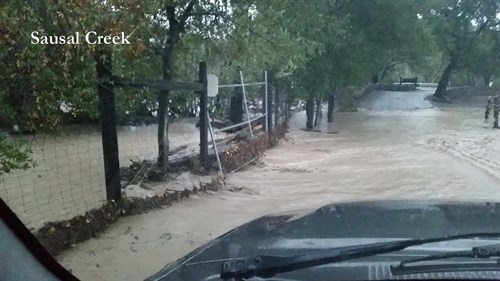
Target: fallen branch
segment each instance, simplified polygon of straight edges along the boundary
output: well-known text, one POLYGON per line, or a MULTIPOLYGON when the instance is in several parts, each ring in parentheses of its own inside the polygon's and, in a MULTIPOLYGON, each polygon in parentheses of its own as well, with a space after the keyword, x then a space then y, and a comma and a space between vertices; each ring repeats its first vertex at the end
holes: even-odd
POLYGON ((245 167, 249 164, 253 162, 259 158, 261 156, 257 156, 255 157, 249 161, 239 167, 238 167, 229 173, 233 173, 236 172, 241 169, 245 167))
POLYGON ((171 156, 181 151, 186 149, 187 147, 187 145, 182 145, 184 146, 181 146, 175 149, 169 151, 168 155, 171 156))
MULTIPOLYGON (((232 135, 229 135, 231 136, 225 138, 216 140, 216 145, 219 146, 225 145, 235 140, 236 138, 236 134, 232 135)), ((211 144, 209 145, 213 147, 213 144, 211 144)))

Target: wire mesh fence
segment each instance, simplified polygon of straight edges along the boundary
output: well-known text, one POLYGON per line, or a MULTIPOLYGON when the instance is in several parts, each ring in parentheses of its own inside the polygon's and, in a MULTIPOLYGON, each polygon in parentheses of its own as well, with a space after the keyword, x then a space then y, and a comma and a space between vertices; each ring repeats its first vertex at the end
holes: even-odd
MULTIPOLYGON (((33 151, 33 159, 36 163, 35 167, 25 171, 20 170, 4 175, 0 182, 0 195, 18 215, 30 229, 36 229, 49 221, 66 220, 102 205, 106 200, 102 140, 99 126, 79 126, 70 128, 64 128, 60 132, 51 134, 40 134, 27 138, 33 151)), ((153 124, 149 126, 118 126, 118 139, 120 163, 121 168, 131 165, 131 160, 138 162, 146 159, 155 160, 158 154, 157 133, 157 125, 153 124)), ((197 121, 195 118, 182 118, 169 125, 169 142, 172 150, 177 150, 176 156, 185 155, 199 150, 199 132, 195 125, 197 121)))
POLYGON ((28 227, 33 230, 40 227, 49 220, 63 220, 82 213, 92 208, 98 207, 105 201, 104 178, 100 131, 95 128, 88 127, 77 129, 66 129, 56 134, 38 134, 30 138, 31 147, 33 151, 33 159, 36 164, 34 168, 24 171, 19 170, 4 176, 0 181, 0 195, 17 214, 28 227))
MULTIPOLYGON (((56 133, 40 133, 30 136, 13 136, 16 138, 28 140, 32 148, 35 167, 25 170, 17 170, 0 178, 0 196, 16 213, 30 230, 35 231, 41 228, 47 222, 68 220, 104 205, 109 199, 106 195, 106 184, 103 145, 102 128, 97 125, 74 125, 65 127, 56 133)), ((213 135, 209 135, 208 150, 212 151, 217 147, 227 144, 239 136, 238 132, 250 125, 250 132, 264 132, 266 107, 262 85, 246 89, 245 98, 239 103, 240 125, 230 121, 231 106, 236 106, 233 99, 235 91, 229 90, 220 91, 220 95, 209 100, 209 119, 213 135)), ((158 123, 147 125, 125 125, 117 126, 117 134, 120 168, 126 168, 137 164, 139 169, 134 169, 127 182, 121 183, 122 187, 128 184, 136 184, 144 180, 146 176, 141 168, 149 168, 145 163, 155 163, 158 156, 158 123)), ((198 157, 200 153, 200 139, 199 108, 195 107, 192 113, 187 114, 171 113, 168 126, 169 161, 182 158, 189 159, 198 157)), ((271 103, 269 108, 275 110, 273 126, 285 122, 285 98, 280 98, 281 104, 276 107, 271 103)), ((273 96, 268 96, 268 102, 274 101, 273 96)), ((212 158, 212 168, 217 168, 212 158)))

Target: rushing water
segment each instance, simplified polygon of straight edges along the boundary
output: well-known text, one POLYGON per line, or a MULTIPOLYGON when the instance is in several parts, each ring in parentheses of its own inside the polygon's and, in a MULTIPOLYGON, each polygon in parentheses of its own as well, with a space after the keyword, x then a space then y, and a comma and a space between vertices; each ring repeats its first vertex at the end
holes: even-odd
POLYGON ((361 101, 362 108, 356 113, 336 113, 334 122, 330 124, 323 122, 320 127, 321 133, 300 131, 305 124, 305 115, 302 111, 293 116, 288 140, 268 151, 258 164, 240 172, 229 175, 229 186, 243 187, 240 192, 221 191, 216 194, 202 195, 165 209, 142 215, 122 219, 99 238, 81 244, 60 256, 60 261, 83 280, 140 280, 211 239, 251 219, 270 212, 313 207, 338 201, 381 199, 428 199, 500 201, 500 131, 483 127, 483 109, 478 107, 435 107, 424 99, 428 91, 406 93, 375 93, 361 101))

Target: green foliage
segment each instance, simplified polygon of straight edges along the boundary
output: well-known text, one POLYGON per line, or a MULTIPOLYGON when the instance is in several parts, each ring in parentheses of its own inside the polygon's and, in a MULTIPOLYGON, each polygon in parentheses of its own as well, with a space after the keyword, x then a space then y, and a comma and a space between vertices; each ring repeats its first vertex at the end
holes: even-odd
POLYGON ((464 71, 482 79, 483 84, 485 85, 494 80, 495 77, 500 77, 500 31, 488 30, 478 38, 471 48, 468 54, 463 59, 459 67, 464 70, 464 71))
MULTIPOLYGON (((420 1, 406 0, 336 0, 295 1, 285 0, 188 0, 150 1, 146 6, 139 0, 84 1, 19 1, 9 0, 0 6, 0 76, 8 79, 0 79, 0 126, 7 127, 18 124, 27 129, 57 129, 66 122, 86 121, 90 122, 99 120, 98 98, 96 94, 94 54, 96 45, 34 45, 30 43, 30 33, 35 30, 44 35, 83 33, 92 30, 108 34, 123 32, 132 36, 132 46, 113 46, 113 73, 120 76, 160 80, 166 72, 175 80, 191 81, 197 77, 198 61, 207 61, 210 73, 218 74, 220 83, 231 83, 238 79, 238 70, 243 70, 247 81, 261 80, 262 69, 270 70, 282 89, 287 89, 291 96, 304 99, 310 96, 323 96, 332 92, 353 94, 349 87, 358 87, 372 80, 373 75, 398 77, 403 70, 409 71, 428 81, 436 80, 449 58, 451 52, 459 49, 462 60, 458 67, 465 73, 490 79, 498 75, 498 5, 493 1, 424 0, 420 1), (477 39, 474 34, 485 21, 488 26, 477 39), (177 30, 173 25, 183 20, 186 24, 177 30), (178 40, 171 44, 170 40, 178 36, 178 40), (170 61, 163 59, 171 55, 170 61)), ((156 107, 156 93, 139 90, 117 90, 116 102, 119 120, 123 120, 130 114, 148 114, 148 110, 156 107)), ((187 110, 196 99, 194 95, 178 92, 171 95, 172 109, 187 110)), ((229 90, 221 95, 232 95, 229 90)))
MULTIPOLYGON (((440 49, 446 61, 446 66, 443 71, 437 89, 435 93, 435 97, 444 98, 446 88, 453 72, 457 70, 464 72, 464 63, 471 60, 475 60, 477 53, 474 52, 475 47, 489 31, 497 31, 500 24, 500 20, 497 15, 500 13, 500 4, 496 1, 485 0, 473 1, 447 0, 436 0, 432 1, 426 1, 421 7, 423 18, 432 29, 435 36, 435 40, 440 49)), ((479 68, 489 68, 489 61, 479 68)))
POLYGON ((28 169, 34 165, 33 159, 31 157, 32 152, 29 146, 25 143, 20 143, 9 139, 4 135, 0 132, 0 176, 11 172, 15 170, 22 169, 28 169))

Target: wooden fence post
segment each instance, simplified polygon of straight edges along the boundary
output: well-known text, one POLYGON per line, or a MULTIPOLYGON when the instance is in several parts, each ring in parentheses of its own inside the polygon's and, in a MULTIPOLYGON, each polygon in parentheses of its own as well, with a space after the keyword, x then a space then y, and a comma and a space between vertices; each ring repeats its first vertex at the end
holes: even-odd
POLYGON ((101 129, 103 152, 105 174, 106 196, 108 201, 113 200, 118 201, 121 197, 120 169, 119 160, 117 135, 115 105, 114 86, 111 81, 112 77, 112 52, 110 48, 105 48, 96 52, 95 60, 96 62, 96 70, 98 83, 97 88, 100 103, 101 125, 101 129))
POLYGON ((210 167, 209 163, 208 154, 208 123, 209 121, 207 117, 208 115, 208 107, 207 82, 207 69, 206 62, 199 62, 199 82, 205 85, 203 91, 197 93, 200 95, 200 149, 200 156, 201 164, 205 172, 208 173, 210 167))

